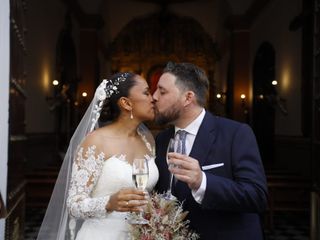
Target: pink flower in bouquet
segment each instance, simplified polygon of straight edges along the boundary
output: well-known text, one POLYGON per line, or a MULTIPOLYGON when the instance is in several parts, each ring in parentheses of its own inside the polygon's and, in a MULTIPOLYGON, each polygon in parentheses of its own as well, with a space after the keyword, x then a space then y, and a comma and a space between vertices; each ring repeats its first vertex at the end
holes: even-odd
POLYGON ((146 224, 131 225, 130 230, 132 240, 182 240, 186 239, 191 240, 195 240, 199 238, 199 235, 189 230, 189 221, 185 219, 188 213, 183 211, 182 204, 175 200, 167 200, 163 198, 161 194, 153 193, 142 216, 150 222, 146 224))
POLYGON ((168 232, 166 232, 163 234, 165 239, 168 240, 172 239, 171 238, 171 233, 167 231, 168 232))
POLYGON ((141 238, 141 240, 152 240, 151 236, 143 235, 141 238))

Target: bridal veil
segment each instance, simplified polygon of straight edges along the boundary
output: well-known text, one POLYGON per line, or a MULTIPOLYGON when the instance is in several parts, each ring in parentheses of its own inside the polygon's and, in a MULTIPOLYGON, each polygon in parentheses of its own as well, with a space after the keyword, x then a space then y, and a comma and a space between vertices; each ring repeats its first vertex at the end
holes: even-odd
MULTIPOLYGON (((82 221, 81 219, 76 219, 70 216, 68 212, 67 205, 68 192, 70 184, 73 163, 78 147, 86 136, 89 133, 97 129, 103 125, 99 120, 104 104, 108 104, 108 100, 112 94, 117 93, 119 84, 124 81, 130 73, 121 73, 116 79, 110 80, 104 79, 96 90, 94 97, 74 133, 71 139, 60 170, 48 207, 38 234, 37 240, 61 240, 74 239, 76 233, 80 228, 82 221)), ((138 130, 142 135, 146 137, 149 143, 154 146, 154 140, 152 134, 145 125, 140 124, 138 130)))

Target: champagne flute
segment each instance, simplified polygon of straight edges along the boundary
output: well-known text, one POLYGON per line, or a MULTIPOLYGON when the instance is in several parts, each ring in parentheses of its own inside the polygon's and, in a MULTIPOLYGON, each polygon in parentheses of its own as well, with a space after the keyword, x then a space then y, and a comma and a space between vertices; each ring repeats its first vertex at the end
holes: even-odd
MULTIPOLYGON (((166 158, 168 164, 168 168, 175 167, 173 164, 169 164, 168 161, 169 160, 168 153, 172 152, 181 153, 182 145, 182 143, 180 139, 171 138, 169 141, 167 149, 166 158)), ((169 170, 169 178, 170 176, 169 183, 169 187, 167 191, 164 195, 164 198, 167 200, 175 200, 176 198, 172 193, 172 185, 173 179, 173 175, 169 170)))
MULTIPOLYGON (((134 183, 137 189, 143 191, 146 189, 147 184, 149 175, 148 160, 145 158, 137 158, 133 160, 132 177, 134 183)), ((144 219, 142 215, 142 212, 139 212, 138 218, 132 219, 131 219, 130 223, 133 224, 149 224, 148 220, 144 219)))

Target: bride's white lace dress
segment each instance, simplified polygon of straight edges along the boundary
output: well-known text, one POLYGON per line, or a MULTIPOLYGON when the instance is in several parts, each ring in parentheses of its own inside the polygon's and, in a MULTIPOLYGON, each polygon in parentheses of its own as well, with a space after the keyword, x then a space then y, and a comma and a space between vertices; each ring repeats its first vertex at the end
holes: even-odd
MULTIPOLYGON (((80 229, 76 235, 76 240, 117 240, 128 239, 128 224, 125 219, 128 213, 115 211, 108 213, 106 212, 105 207, 111 195, 123 188, 134 187, 132 179, 132 167, 128 162, 125 155, 118 155, 105 159, 103 152, 96 156, 95 153, 95 146, 91 146, 85 152, 83 148, 79 150, 77 158, 74 162, 70 188, 67 203, 70 215, 76 218, 80 218, 85 219, 80 229)), ((151 191, 157 182, 159 174, 154 160, 154 156, 146 155, 149 160, 149 178, 147 187, 147 191, 151 191)))

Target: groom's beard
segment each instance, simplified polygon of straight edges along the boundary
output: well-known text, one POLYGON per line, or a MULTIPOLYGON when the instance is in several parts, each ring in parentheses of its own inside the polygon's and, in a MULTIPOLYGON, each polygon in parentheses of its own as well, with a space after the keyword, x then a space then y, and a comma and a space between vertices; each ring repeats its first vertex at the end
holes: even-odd
POLYGON ((160 113, 157 107, 155 109, 155 122, 160 125, 165 125, 171 123, 172 123, 178 119, 180 117, 181 113, 181 109, 178 105, 178 103, 175 103, 174 105, 165 111, 160 113))

